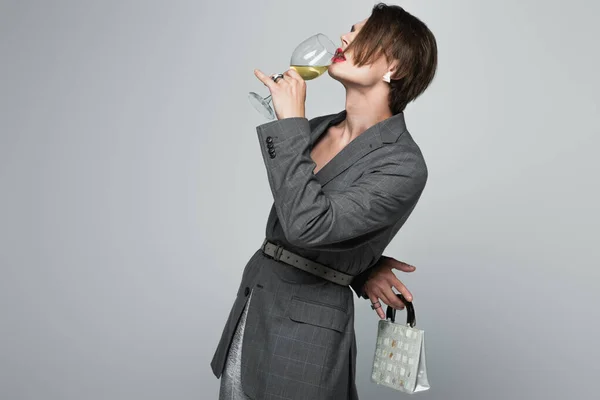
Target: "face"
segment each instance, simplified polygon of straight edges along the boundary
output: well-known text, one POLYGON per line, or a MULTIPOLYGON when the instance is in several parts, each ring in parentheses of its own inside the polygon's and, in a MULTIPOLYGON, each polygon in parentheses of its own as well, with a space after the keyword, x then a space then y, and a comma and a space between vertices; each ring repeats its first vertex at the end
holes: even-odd
MULTIPOLYGON (((339 81, 346 86, 357 86, 370 87, 383 82, 383 77, 388 71, 388 64, 383 54, 373 64, 357 67, 353 62, 353 56, 352 51, 343 54, 343 57, 338 57, 334 58, 334 62, 329 66, 328 73, 334 79, 339 81)), ((365 19, 352 26, 349 32, 341 36, 341 50, 344 51, 352 42, 368 19, 365 19)))

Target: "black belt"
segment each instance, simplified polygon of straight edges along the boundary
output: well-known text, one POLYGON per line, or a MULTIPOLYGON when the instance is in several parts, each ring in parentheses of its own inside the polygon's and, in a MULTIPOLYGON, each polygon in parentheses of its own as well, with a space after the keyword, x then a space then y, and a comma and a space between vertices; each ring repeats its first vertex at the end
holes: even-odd
POLYGON ((353 276, 341 272, 324 265, 311 260, 289 251, 282 246, 271 242, 265 239, 261 247, 262 251, 269 256, 274 259, 288 264, 312 274, 320 277, 340 285, 347 286, 351 283, 353 276))

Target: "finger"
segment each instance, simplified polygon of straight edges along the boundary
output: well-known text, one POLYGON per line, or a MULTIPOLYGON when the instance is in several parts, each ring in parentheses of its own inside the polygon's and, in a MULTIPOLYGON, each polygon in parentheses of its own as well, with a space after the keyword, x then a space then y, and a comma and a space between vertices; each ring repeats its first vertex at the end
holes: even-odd
POLYGON ((373 284, 371 288, 371 292, 374 296, 379 298, 387 305, 393 308, 400 309, 404 308, 404 304, 392 289, 392 285, 387 282, 385 282, 383 286, 380 284, 373 284))
POLYGON ((380 318, 383 319, 385 319, 385 314, 383 310, 383 306, 381 305, 374 304, 372 303, 376 303, 380 300, 379 299, 376 295, 369 293, 368 295, 371 302, 371 304, 372 304, 376 307, 375 310, 380 318))
POLYGON ((413 298, 411 293, 405 285, 394 275, 394 277, 390 278, 390 282, 389 283, 397 290, 402 294, 407 301, 412 301, 413 298))
POLYGON ((389 285, 388 287, 380 288, 380 292, 377 295, 388 305, 396 309, 404 309, 405 305, 392 289, 389 285))
POLYGON ((285 75, 289 76, 289 77, 298 81, 304 81, 300 74, 293 68, 289 68, 284 74, 285 75))
POLYGON ((416 267, 406 263, 399 261, 397 265, 396 263, 393 268, 400 270, 404 272, 413 272, 416 268, 416 267))
POLYGON ((266 75, 261 71, 255 68, 254 72, 255 76, 264 84, 270 89, 274 89, 275 83, 271 77, 266 75))
POLYGON ((410 272, 415 271, 416 267, 412 265, 402 261, 392 258, 388 257, 388 260, 386 260, 386 263, 390 265, 393 268, 400 270, 404 272, 410 272))

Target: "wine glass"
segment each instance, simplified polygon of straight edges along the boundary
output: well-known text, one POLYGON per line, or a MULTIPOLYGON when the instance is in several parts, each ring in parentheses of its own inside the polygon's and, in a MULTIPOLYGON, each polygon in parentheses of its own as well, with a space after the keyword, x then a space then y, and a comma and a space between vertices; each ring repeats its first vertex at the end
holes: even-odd
MULTIPOLYGON (((310 80, 321 76, 328 68, 331 63, 338 47, 326 36, 322 32, 309 37, 298 45, 293 51, 290 62, 290 67, 297 71, 304 80, 310 80)), ((264 98, 254 92, 249 92, 249 100, 255 109, 268 119, 274 119, 276 115, 269 104, 271 101, 271 95, 264 98)))

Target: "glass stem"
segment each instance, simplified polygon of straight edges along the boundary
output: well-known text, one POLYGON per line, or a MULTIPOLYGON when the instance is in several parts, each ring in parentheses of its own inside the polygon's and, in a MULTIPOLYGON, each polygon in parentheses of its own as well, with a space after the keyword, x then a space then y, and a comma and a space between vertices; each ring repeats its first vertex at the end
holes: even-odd
POLYGON ((269 96, 265 97, 264 96, 264 100, 268 103, 272 101, 271 100, 272 95, 270 94, 269 96))

